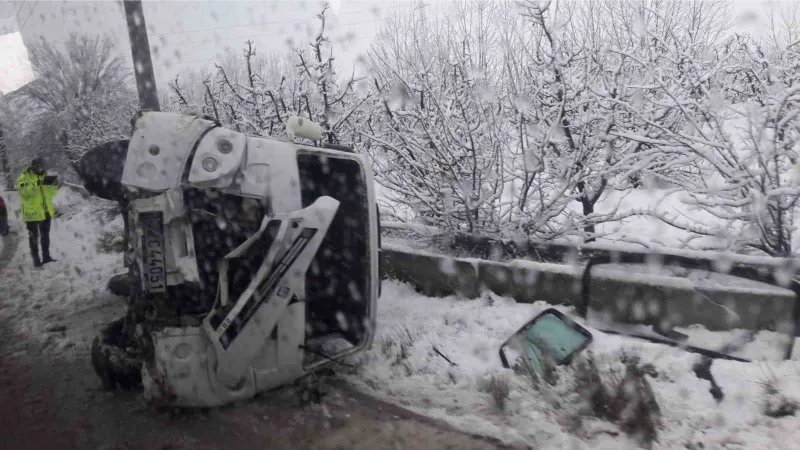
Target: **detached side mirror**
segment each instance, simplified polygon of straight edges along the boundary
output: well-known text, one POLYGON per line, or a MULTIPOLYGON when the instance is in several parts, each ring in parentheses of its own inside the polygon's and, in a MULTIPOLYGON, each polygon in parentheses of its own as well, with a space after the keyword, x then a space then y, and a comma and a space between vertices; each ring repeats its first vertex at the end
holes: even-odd
POLYGON ((593 338, 590 332, 556 309, 550 308, 539 314, 513 334, 500 348, 500 358, 504 367, 509 368, 520 358, 527 358, 535 370, 541 374, 544 370, 543 361, 547 360, 556 365, 568 365, 575 356, 591 344, 593 338))

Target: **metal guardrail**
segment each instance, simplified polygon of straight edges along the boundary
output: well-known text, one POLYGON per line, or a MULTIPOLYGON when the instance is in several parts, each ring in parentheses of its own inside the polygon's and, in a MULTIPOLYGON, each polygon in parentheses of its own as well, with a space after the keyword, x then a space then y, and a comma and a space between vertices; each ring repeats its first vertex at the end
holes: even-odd
POLYGON ((710 330, 724 330, 736 327, 754 330, 779 328, 791 321, 791 334, 799 334, 800 310, 800 285, 777 273, 782 264, 756 265, 720 265, 711 260, 689 260, 690 264, 680 264, 682 259, 668 260, 673 266, 704 270, 768 284, 783 289, 750 290, 728 286, 710 287, 695 286, 687 280, 673 277, 640 277, 615 270, 606 270, 592 278, 592 269, 603 263, 652 264, 651 254, 632 252, 609 252, 589 259, 589 263, 558 264, 520 261, 504 262, 470 258, 457 258, 445 255, 389 247, 382 250, 382 276, 410 283, 423 293, 432 296, 460 295, 469 298, 476 298, 484 290, 489 290, 499 295, 511 297, 520 302, 546 301, 553 304, 570 304, 575 306, 579 314, 585 316, 594 293, 595 306, 613 310, 616 301, 625 298, 631 303, 646 301, 658 304, 661 313, 681 316, 680 327, 695 323, 704 325, 710 330), (755 302, 762 302, 755 314, 751 310, 755 302))
MULTIPOLYGON (((796 276, 788 280, 788 286, 784 280, 780 280, 774 273, 769 271, 765 273, 754 268, 738 267, 733 267, 728 272, 717 266, 711 265, 702 269, 711 272, 726 274, 791 290, 794 294, 794 302, 791 319, 787 322, 791 325, 790 337, 800 337, 800 284, 796 276)), ((617 255, 613 259, 608 255, 591 258, 583 271, 581 289, 581 302, 576 305, 576 311, 581 317, 586 318, 592 301, 592 270, 595 266, 609 263, 632 264, 643 264, 647 262, 646 255, 631 253, 623 256, 617 255)), ((791 359, 796 339, 791 339, 785 354, 785 359, 791 359)))

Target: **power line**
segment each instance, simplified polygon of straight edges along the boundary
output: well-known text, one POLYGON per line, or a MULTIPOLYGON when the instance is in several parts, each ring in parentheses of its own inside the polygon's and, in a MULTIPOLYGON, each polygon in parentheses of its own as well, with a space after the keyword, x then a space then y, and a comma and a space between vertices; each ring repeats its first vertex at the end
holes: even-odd
MULTIPOLYGON (((205 59, 187 60, 189 61, 171 62, 169 61, 158 63, 159 65, 164 66, 174 65, 174 66, 190 64, 204 62, 217 62, 220 58, 203 58, 205 59)), ((351 39, 350 41, 358 41, 366 39, 370 39, 375 38, 372 36, 363 36, 363 37, 351 39)))
MULTIPOLYGON (((234 25, 222 27, 204 28, 199 28, 192 30, 188 30, 168 31, 161 33, 152 33, 156 36, 165 36, 175 34, 196 33, 202 31, 208 31, 229 30, 235 28, 258 27, 258 26, 282 24, 288 24, 301 22, 305 22, 316 19, 315 17, 307 17, 302 19, 286 20, 277 20, 270 22, 264 22, 242 25, 234 25)), ((366 11, 370 11, 372 9, 364 9, 356 11, 352 11, 348 13, 338 14, 342 16, 349 14, 354 14, 366 11)))
MULTIPOLYGON (((5 14, 3 14, 4 19, 8 21, 8 25, 1 30, 0 29, 0 34, 5 34, 17 32, 21 31, 19 24, 19 13, 23 7, 24 3, 20 1, 18 7, 14 2, 10 2, 6 3, 11 6, 10 7, 5 14), (16 11, 13 10, 16 6, 16 11)), ((1 48, 6 48, 9 46, 4 46, 1 48)))
POLYGON ((32 16, 38 3, 38 0, 34 1, 31 7, 30 12, 27 17, 24 24, 19 27, 19 31, 21 32, 24 27, 25 27, 32 16))
POLYGON ((10 2, 11 8, 9 11, 10 14, 8 16, 9 19, 13 19, 13 24, 17 26, 19 29, 19 13, 21 10, 25 2, 19 1, 19 5, 16 10, 17 11, 13 11, 14 9, 14 4, 10 2))
MULTIPOLYGON (((156 36, 191 33, 195 32, 223 30, 236 28, 251 27, 279 24, 288 24, 313 20, 310 18, 304 18, 302 19, 297 19, 288 21, 284 20, 257 23, 218 27, 188 30, 181 30, 153 33, 156 36)), ((374 11, 379 12, 380 9, 365 9, 363 10, 353 11, 336 15, 335 17, 353 14, 374 11)))
MULTIPOLYGON (((197 41, 184 42, 173 45, 190 45, 208 43, 216 43, 222 41, 230 40, 247 39, 257 37, 264 37, 280 35, 285 35, 289 33, 283 32, 267 33, 233 37, 226 38, 212 39, 197 41)), ((350 23, 339 24, 336 26, 344 26, 359 25, 369 23, 375 23, 384 19, 373 19, 373 20, 350 23)))
POLYGON ((24 4, 23 0, 19 2, 19 6, 17 9, 13 14, 15 18, 15 20, 18 20, 19 18, 18 16, 24 4))
MULTIPOLYGON (((311 18, 304 18, 288 21, 278 21, 220 27, 207 28, 203 29, 183 30, 159 33, 152 33, 156 36, 164 36, 176 34, 183 34, 204 31, 224 30, 242 27, 250 27, 262 25, 281 24, 289 24, 311 20, 311 18)), ((216 43, 222 41, 235 40, 284 35, 288 35, 292 31, 281 31, 279 32, 264 33, 233 37, 209 39, 171 44, 164 41, 164 45, 177 47, 197 44, 216 43)), ((162 67, 176 65, 176 66, 206 62, 216 62, 220 58, 203 58, 194 60, 171 62, 172 61, 158 62, 156 64, 162 67)), ((384 18, 371 19, 373 20, 345 23, 338 23, 332 25, 335 27, 350 26, 381 22, 384 18)), ((383 9, 379 8, 371 8, 339 14, 336 17, 366 12, 375 12, 376 16, 383 9)), ((350 41, 357 41, 372 38, 370 35, 364 37, 351 39, 350 41)))
MULTIPOLYGON (((15 4, 14 6, 15 0, 9 0, 8 3, 8 8, 6 8, 6 12, 3 15, 3 17, 9 17, 15 20, 15 26, 16 24, 16 15, 11 15, 12 12, 16 6, 15 4)), ((23 3, 25 3, 25 0, 19 0, 23 3)))

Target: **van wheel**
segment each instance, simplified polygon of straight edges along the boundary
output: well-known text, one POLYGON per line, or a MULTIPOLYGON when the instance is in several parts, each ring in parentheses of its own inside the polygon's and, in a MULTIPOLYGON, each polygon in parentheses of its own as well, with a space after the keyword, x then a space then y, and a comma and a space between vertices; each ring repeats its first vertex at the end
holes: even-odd
POLYGON ((104 328, 101 332, 93 341, 91 351, 91 360, 94 371, 101 380, 104 389, 109 390, 119 387, 129 390, 141 387, 141 381, 142 359, 127 349, 125 344, 127 340, 123 333, 124 317, 114 321, 104 328))

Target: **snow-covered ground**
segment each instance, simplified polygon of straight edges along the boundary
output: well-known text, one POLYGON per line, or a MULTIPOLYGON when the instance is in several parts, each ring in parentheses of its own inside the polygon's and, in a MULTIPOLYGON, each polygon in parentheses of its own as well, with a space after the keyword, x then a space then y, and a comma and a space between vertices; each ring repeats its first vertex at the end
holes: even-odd
MULTIPOLYGON (((378 307, 378 336, 373 349, 360 356, 360 369, 346 377, 362 390, 428 416, 437 418, 465 431, 492 436, 508 442, 524 442, 539 448, 636 448, 636 444, 612 425, 586 416, 578 431, 568 426, 573 404, 563 400, 571 397, 570 373, 562 373, 562 383, 541 392, 532 389, 525 378, 501 367, 498 351, 501 342, 549 304, 521 304, 488 293, 476 300, 423 297, 407 285, 386 280, 378 307), (506 376, 512 389, 505 409, 499 410, 485 388, 487 377, 494 375, 506 376), (434 347, 448 358, 452 364, 434 351, 434 347)), ((595 340, 590 348, 601 366, 617 362, 621 351, 638 356, 656 369, 657 377, 650 379, 664 417, 656 448, 713 448, 771 449, 794 448, 793 440, 800 438, 800 417, 771 418, 764 415, 765 384, 774 384, 780 393, 800 402, 800 370, 794 361, 781 361, 782 341, 775 333, 762 332, 738 354, 761 361, 752 363, 716 361, 711 369, 727 397, 718 405, 709 393, 710 382, 697 378, 690 368, 699 356, 674 348, 591 330, 595 340)), ((32 270, 25 234, 12 212, 12 227, 19 231, 20 247, 0 278, 0 291, 5 304, 0 313, 11 318, 17 332, 31 339, 49 340, 53 351, 86 352, 94 331, 106 318, 91 316, 96 323, 86 324, 87 310, 119 311, 124 302, 105 290, 106 281, 121 267, 121 254, 99 252, 96 245, 103 232, 120 226, 119 219, 104 221, 100 212, 110 204, 94 201, 88 202, 65 189, 57 198, 57 206, 65 214, 54 221, 52 235, 53 254, 59 261, 40 270, 32 270), (52 333, 56 326, 66 327, 66 333, 52 333)), ((681 330, 691 335, 694 342, 714 348, 729 341, 742 332, 713 333, 698 327, 681 330)), ((558 307, 562 312, 571 313, 570 308, 558 307)), ((8 203, 16 204, 12 195, 8 203)))
POLYGON ((19 217, 16 193, 2 193, 9 206, 10 225, 18 240, 18 247, 13 257, 0 274, 0 295, 4 299, 0 314, 12 318, 11 322, 17 332, 32 339, 51 342, 55 350, 74 351, 93 336, 86 336, 80 331, 98 324, 86 322, 86 313, 124 308, 124 300, 109 293, 106 288, 107 280, 122 267, 122 254, 99 252, 96 244, 105 231, 119 229, 122 224, 119 216, 108 222, 102 212, 112 206, 109 202, 94 200, 88 202, 71 190, 62 188, 54 200, 55 209, 63 215, 54 219, 51 226, 51 255, 58 261, 34 270, 27 241, 28 235, 19 217), (52 333, 63 328, 64 332, 52 333))
MULTIPOLYGON (((574 432, 561 425, 570 412, 566 403, 558 407, 543 393, 531 389, 525 378, 502 368, 498 352, 500 343, 549 304, 522 304, 487 293, 482 299, 468 300, 454 298, 432 299, 417 294, 409 285, 386 281, 378 310, 378 338, 372 350, 362 358, 361 370, 350 379, 366 391, 421 413, 441 419, 463 430, 493 436, 508 442, 526 442, 537 448, 636 448, 635 444, 608 424, 585 419, 582 431, 574 432), (512 388, 506 409, 500 412, 489 394, 480 388, 493 373, 507 376, 512 388), (433 350, 434 346, 456 365, 452 365, 433 350)), ((710 383, 697 378, 691 368, 700 356, 679 349, 600 332, 591 329, 595 338, 590 348, 598 361, 617 362, 622 351, 654 366, 659 376, 650 379, 663 414, 663 428, 655 448, 713 448, 771 449, 794 448, 793 440, 800 437, 800 418, 769 418, 763 412, 766 383, 774 383, 780 392, 792 399, 800 400, 800 371, 795 361, 780 361, 782 346, 774 341, 787 342, 774 333, 762 332, 740 352, 741 356, 762 359, 752 363, 716 361, 711 370, 727 397, 718 405, 709 393, 710 383)), ((711 348, 728 342, 741 332, 715 333, 693 327, 682 330, 711 348)), ((571 391, 566 381, 550 394, 551 399, 565 398, 571 391)), ((570 308, 558 307, 569 314, 570 308)))

